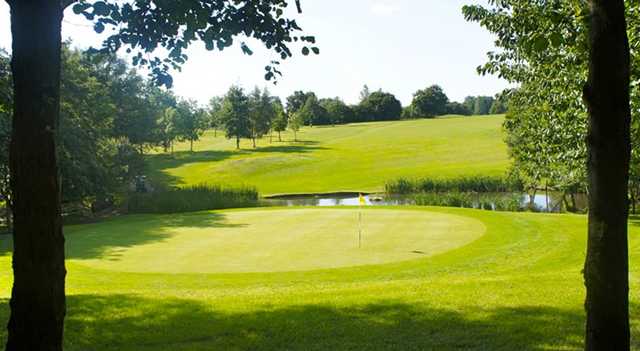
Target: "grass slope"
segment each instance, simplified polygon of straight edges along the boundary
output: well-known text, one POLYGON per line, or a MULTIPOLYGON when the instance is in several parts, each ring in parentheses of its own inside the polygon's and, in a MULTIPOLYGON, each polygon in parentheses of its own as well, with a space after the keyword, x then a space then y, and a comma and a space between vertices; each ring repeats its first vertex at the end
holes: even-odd
MULTIPOLYGON (((152 249, 167 239, 146 231, 146 237, 122 237, 97 240, 89 233, 101 230, 100 224, 69 229, 70 253, 75 256, 68 261, 68 291, 65 350, 420 350, 578 350, 582 348, 584 291, 581 270, 585 250, 586 216, 491 212, 463 209, 411 208, 416 217, 451 215, 481 222, 485 229, 484 235, 470 243, 443 253, 419 259, 377 265, 294 272, 209 274, 201 273, 128 273, 96 268, 89 265, 92 259, 116 260, 133 258, 112 256, 114 249, 133 250, 146 247, 152 249), (81 258, 77 249, 84 246, 81 258)), ((640 350, 640 222, 634 218, 630 223, 632 345, 634 350, 640 350)), ((7 323, 10 280, 10 257, 7 238, 0 240, 0 323, 7 323)), ((190 231, 199 222, 191 215, 175 215, 176 223, 166 224, 166 217, 157 217, 161 227, 190 231)), ((371 208, 366 213, 374 217, 392 210, 371 208)), ((263 236, 277 236, 278 228, 264 227, 263 236)), ((135 226, 140 217, 117 219, 135 226)), ((354 213, 353 208, 326 209, 354 213)), ((0 329, 0 343, 4 342, 7 333, 0 329)), ((174 259, 168 254, 164 265, 169 266, 174 259)), ((282 209, 271 209, 272 213, 282 215, 282 209)), ((105 222, 105 230, 118 222, 105 222)), ((236 211, 210 212, 231 215, 236 211)), ((307 209, 289 209, 293 212, 307 209)))
POLYGON ((200 141, 195 144, 195 152, 189 153, 187 144, 179 144, 174 155, 159 154, 149 155, 148 162, 150 176, 158 181, 174 185, 189 185, 204 182, 256 186, 262 194, 346 191, 382 191, 385 182, 402 176, 409 177, 427 176, 436 177, 447 177, 469 175, 503 175, 508 165, 508 157, 501 130, 502 116, 459 117, 391 122, 361 123, 341 126, 304 128, 298 134, 299 142, 291 142, 293 136, 290 132, 283 135, 285 142, 270 142, 268 137, 260 140, 257 149, 252 149, 249 141, 243 141, 241 152, 235 150, 235 141, 224 138, 219 132, 216 138, 213 131, 207 132, 200 141))

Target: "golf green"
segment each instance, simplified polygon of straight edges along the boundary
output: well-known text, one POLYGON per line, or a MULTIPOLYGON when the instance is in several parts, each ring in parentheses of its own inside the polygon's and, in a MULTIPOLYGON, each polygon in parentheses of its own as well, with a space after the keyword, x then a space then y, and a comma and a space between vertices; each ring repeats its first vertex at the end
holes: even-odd
POLYGON ((138 216, 112 220, 107 224, 86 225, 68 230, 67 241, 68 257, 78 259, 84 265, 99 269, 126 272, 187 273, 223 273, 300 271, 387 263, 422 258, 443 252, 467 244, 483 235, 486 227, 478 220, 451 214, 410 210, 363 210, 343 209, 252 210, 204 212, 192 214, 157 216, 138 216))

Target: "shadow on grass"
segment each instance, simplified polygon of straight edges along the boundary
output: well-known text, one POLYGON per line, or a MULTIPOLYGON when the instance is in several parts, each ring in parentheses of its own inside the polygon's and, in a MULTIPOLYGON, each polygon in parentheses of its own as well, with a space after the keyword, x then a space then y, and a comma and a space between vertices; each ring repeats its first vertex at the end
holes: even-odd
POLYGON ((145 156, 146 164, 146 170, 150 178, 157 184, 169 186, 176 186, 184 183, 180 179, 167 173, 166 170, 176 168, 189 163, 210 162, 215 162, 227 159, 240 153, 232 151, 200 151, 196 152, 183 151, 170 154, 154 154, 145 156))
MULTIPOLYGON (((233 313, 217 311, 216 307, 192 300, 170 299, 157 300, 127 295, 96 296, 92 295, 68 296, 68 309, 65 327, 65 350, 403 350, 530 350, 581 349, 584 318, 581 310, 565 310, 547 307, 518 307, 483 310, 473 307, 463 311, 435 308, 426 305, 384 301, 361 306, 337 307, 330 305, 306 305, 233 313)), ((4 324, 8 315, 7 300, 0 302, 0 323, 4 324)), ((0 336, 6 338, 4 329, 0 336)))
POLYGON ((8 234, 3 234, 1 235, 0 236, 0 256, 7 254, 11 252, 12 252, 13 240, 12 235, 8 234))
POLYGON ((236 156, 248 155, 256 153, 262 154, 275 153, 301 154, 313 152, 319 150, 325 150, 328 148, 317 146, 320 143, 316 141, 299 141, 288 145, 277 145, 261 147, 253 149, 245 149, 230 151, 182 151, 171 154, 154 154, 145 156, 147 168, 146 169, 147 174, 156 184, 168 186, 177 186, 185 183, 180 178, 168 174, 165 170, 177 168, 184 165, 192 163, 217 162, 236 156))
POLYGON ((206 212, 200 212, 176 215, 141 215, 121 218, 108 222, 103 222, 98 225, 91 224, 83 226, 81 230, 76 229, 68 232, 66 236, 66 258, 71 259, 98 259, 116 260, 122 255, 117 252, 132 247, 149 243, 162 241, 176 235, 172 230, 178 228, 235 228, 248 226, 247 224, 229 223, 224 213, 206 212))
POLYGON ((256 153, 296 153, 300 154, 303 153, 307 153, 319 150, 326 150, 329 148, 314 146, 308 146, 317 144, 317 142, 310 142, 295 142, 294 141, 295 145, 286 145, 274 146, 260 147, 255 149, 245 150, 245 152, 256 153), (297 144, 304 143, 301 145, 297 144))
POLYGON ((634 226, 640 226, 640 215, 629 215, 629 224, 633 225, 634 226))

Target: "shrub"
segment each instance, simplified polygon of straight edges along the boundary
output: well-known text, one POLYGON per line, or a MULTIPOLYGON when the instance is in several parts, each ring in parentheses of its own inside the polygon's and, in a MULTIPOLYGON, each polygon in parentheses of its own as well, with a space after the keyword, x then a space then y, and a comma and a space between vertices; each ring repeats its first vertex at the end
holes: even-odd
POLYGON ((182 188, 175 188, 167 190, 161 190, 150 193, 134 193, 130 195, 128 199, 127 208, 130 213, 168 213, 191 212, 204 210, 249 207, 255 207, 259 205, 258 200, 259 196, 256 188, 246 187, 228 188, 216 185, 203 184, 182 188))
POLYGON ((452 192, 466 193, 468 192, 491 193, 521 191, 522 187, 519 183, 504 177, 472 176, 449 179, 426 178, 411 180, 406 178, 402 178, 389 182, 385 185, 386 193, 391 194, 433 193, 452 192))
POLYGON ((488 210, 505 211, 523 211, 524 207, 522 204, 522 196, 516 193, 500 194, 495 193, 491 194, 461 192, 450 192, 446 193, 421 193, 412 195, 411 199, 414 204, 420 206, 436 206, 451 207, 472 208, 488 210))

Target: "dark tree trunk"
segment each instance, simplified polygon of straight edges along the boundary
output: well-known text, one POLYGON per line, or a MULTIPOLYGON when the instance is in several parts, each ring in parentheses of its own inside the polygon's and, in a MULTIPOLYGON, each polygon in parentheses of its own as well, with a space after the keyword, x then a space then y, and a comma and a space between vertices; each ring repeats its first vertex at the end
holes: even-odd
POLYGON ((7 350, 62 350, 63 324, 65 313, 65 280, 64 241, 60 211, 60 191, 56 158, 55 132, 59 119, 61 27, 63 11, 60 1, 44 0, 9 0, 11 8, 11 23, 13 43, 12 66, 14 86, 14 107, 12 140, 10 150, 11 184, 13 195, 14 225, 14 243, 13 260, 14 282, 10 304, 11 312, 8 328, 7 350))
POLYGON ((190 139, 190 152, 193 152, 193 139, 190 139))
POLYGON ((588 243, 584 274, 587 295, 585 305, 587 315, 585 349, 590 350, 629 350, 630 344, 628 301, 629 288, 628 279, 628 244, 627 239, 629 166, 630 158, 630 107, 629 103, 630 63, 629 47, 626 29, 624 0, 591 0, 590 57, 590 69, 589 80, 584 90, 584 98, 587 104, 590 118, 588 142, 589 150, 588 162, 589 178, 589 216, 588 243))
POLYGON ((281 133, 282 132, 278 131, 278 141, 281 142, 282 141, 281 137, 281 133))
POLYGON ((236 137, 236 149, 238 149, 239 151, 240 147, 240 138, 238 137, 236 137))
POLYGON ((11 204, 10 206, 8 199, 5 203, 5 215, 6 227, 7 233, 11 233, 12 231, 12 211, 11 204))

